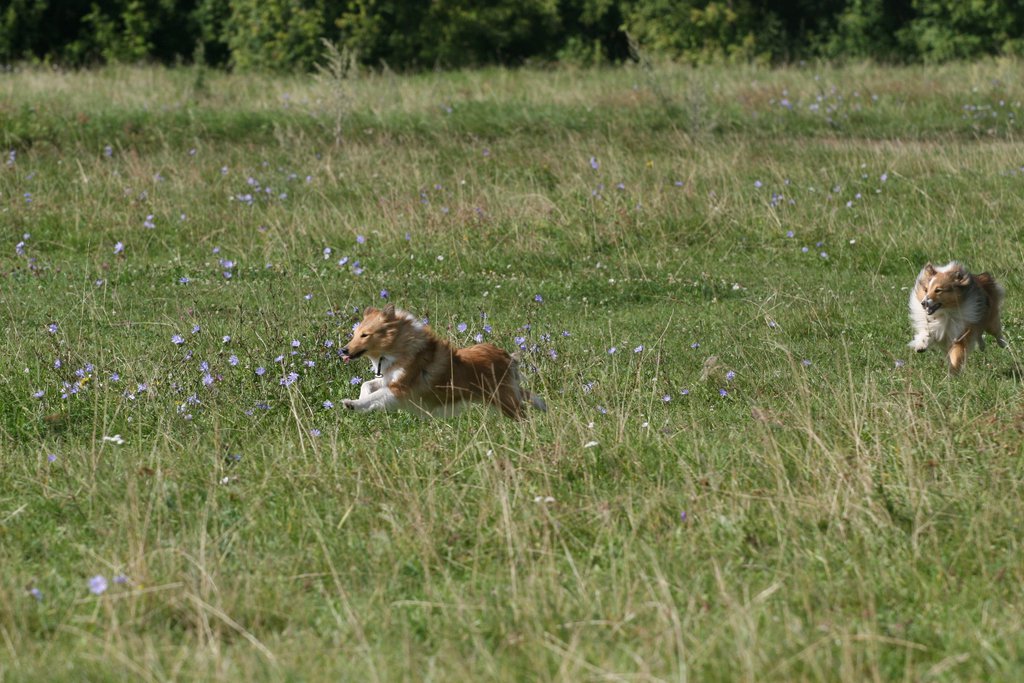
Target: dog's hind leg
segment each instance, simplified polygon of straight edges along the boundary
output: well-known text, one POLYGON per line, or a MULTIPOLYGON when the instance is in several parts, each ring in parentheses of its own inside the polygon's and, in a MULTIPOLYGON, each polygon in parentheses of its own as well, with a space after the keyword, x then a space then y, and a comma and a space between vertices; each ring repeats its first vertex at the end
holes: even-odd
POLYGON ((1000 320, 997 314, 988 319, 985 331, 994 336, 999 347, 1005 348, 1009 345, 1004 336, 1000 320))
POLYGON ((509 387, 503 387, 498 390, 497 398, 499 407, 505 416, 518 420, 522 419, 524 415, 522 404, 517 393, 509 387))
POLYGON ((948 351, 949 371, 951 375, 959 374, 965 364, 972 331, 969 329, 953 342, 948 351))

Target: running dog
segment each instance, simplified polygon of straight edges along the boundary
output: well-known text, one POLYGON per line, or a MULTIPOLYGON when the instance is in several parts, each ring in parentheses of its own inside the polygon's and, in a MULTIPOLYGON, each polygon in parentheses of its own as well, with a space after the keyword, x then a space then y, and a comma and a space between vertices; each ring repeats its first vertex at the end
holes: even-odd
POLYGON ((352 340, 340 351, 345 361, 365 356, 370 359, 377 378, 363 383, 358 400, 345 399, 342 404, 348 409, 361 412, 373 410, 406 410, 424 416, 450 416, 458 413, 467 401, 475 401, 497 406, 507 418, 520 419, 524 417, 527 403, 544 412, 546 405, 542 399, 521 387, 521 379, 516 358, 488 342, 461 349, 455 348, 412 315, 389 304, 382 310, 371 307, 365 309, 362 321, 355 327, 352 340))
POLYGON ((958 374, 965 364, 968 351, 976 346, 984 350, 983 332, 987 332, 994 336, 1000 348, 1008 346, 1001 328, 1000 311, 1005 294, 1004 290, 989 273, 971 274, 957 260, 936 268, 930 262, 920 271, 909 299, 910 319, 916 335, 907 345, 919 353, 925 351, 932 342, 941 343, 947 354, 950 374, 958 374))

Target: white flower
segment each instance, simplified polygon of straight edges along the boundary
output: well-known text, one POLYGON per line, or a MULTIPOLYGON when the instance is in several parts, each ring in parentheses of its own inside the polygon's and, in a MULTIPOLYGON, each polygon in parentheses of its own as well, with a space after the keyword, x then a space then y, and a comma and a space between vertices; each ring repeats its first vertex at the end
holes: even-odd
POLYGON ((113 436, 103 436, 102 439, 104 441, 113 443, 117 445, 121 445, 125 443, 125 441, 120 434, 116 434, 113 436))

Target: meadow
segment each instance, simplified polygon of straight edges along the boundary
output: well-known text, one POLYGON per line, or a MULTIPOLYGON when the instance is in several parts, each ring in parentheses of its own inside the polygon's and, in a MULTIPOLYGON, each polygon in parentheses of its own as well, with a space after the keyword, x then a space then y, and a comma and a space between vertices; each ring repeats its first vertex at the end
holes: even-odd
POLYGON ((1024 675, 1024 477, 1020 358, 1024 170, 1022 65, 1014 60, 926 67, 804 66, 779 69, 647 65, 598 70, 487 70, 409 75, 358 72, 336 63, 313 76, 228 75, 199 69, 111 68, 71 73, 20 67, 0 75, 0 285, 4 339, 0 378, 0 681, 239 680, 1017 681, 1024 675), (522 354, 526 384, 550 406, 519 424, 480 407, 448 421, 339 410, 371 375, 368 362, 342 363, 338 353, 363 308, 388 301, 428 319, 437 332, 463 345, 482 338, 522 354), (996 275, 1008 291, 1004 322, 1011 347, 974 353, 961 377, 948 378, 940 352, 911 353, 907 293, 921 265, 954 258, 996 275))

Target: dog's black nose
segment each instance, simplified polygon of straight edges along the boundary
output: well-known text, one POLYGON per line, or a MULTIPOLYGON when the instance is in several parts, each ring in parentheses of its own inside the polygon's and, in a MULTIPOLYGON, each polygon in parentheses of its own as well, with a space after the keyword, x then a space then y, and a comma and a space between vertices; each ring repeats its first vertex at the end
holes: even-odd
POLYGON ((341 355, 346 356, 350 355, 349 352, 349 348, 346 346, 341 349, 341 355))

